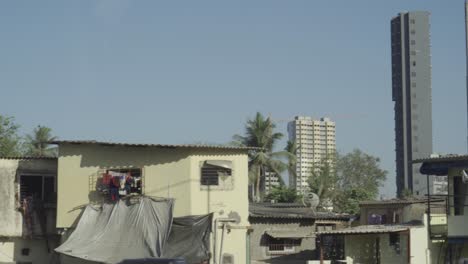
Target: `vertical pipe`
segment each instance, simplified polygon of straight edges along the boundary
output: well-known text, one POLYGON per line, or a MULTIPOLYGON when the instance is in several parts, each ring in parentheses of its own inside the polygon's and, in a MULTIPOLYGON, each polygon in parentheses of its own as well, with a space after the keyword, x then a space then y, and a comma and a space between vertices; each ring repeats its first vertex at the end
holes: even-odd
POLYGON ((217 233, 218 223, 218 219, 215 219, 214 222, 213 240, 213 263, 216 264, 217 262, 217 256, 216 252, 217 242, 217 233))
POLYGON ((251 230, 249 229, 247 229, 246 236, 246 264, 251 264, 250 255, 250 234, 251 230))
POLYGON ((410 264, 411 262, 411 229, 409 228, 407 232, 408 236, 407 247, 407 252, 408 262, 406 263, 410 264))
POLYGON ((226 224, 227 223, 223 223, 222 230, 220 245, 219 256, 219 264, 223 263, 222 258, 223 243, 225 230, 226 224))

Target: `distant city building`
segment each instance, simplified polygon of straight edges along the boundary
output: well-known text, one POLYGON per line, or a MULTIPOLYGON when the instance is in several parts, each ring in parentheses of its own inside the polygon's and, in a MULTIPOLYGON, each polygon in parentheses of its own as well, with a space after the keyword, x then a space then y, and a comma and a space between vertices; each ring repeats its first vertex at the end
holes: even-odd
POLYGON ((290 177, 289 182, 289 186, 296 189, 299 193, 303 193, 308 190, 309 187, 307 181, 312 172, 314 167, 324 159, 336 153, 335 127, 335 123, 328 118, 322 118, 319 120, 314 120, 313 118, 304 116, 296 116, 294 120, 288 123, 288 130, 289 140, 295 140, 298 147, 297 152, 296 178, 290 177))
POLYGON ((274 187, 276 187, 280 186, 280 180, 278 174, 274 172, 266 171, 265 174, 265 193, 269 193, 274 187))
POLYGON ((412 191, 416 195, 424 195, 427 191, 427 185, 426 178, 419 173, 419 166, 414 166, 412 160, 431 156, 432 150, 432 119, 431 76, 430 29, 429 17, 431 13, 423 11, 401 13, 391 20, 392 86, 392 99, 395 103, 394 107, 395 115, 396 174, 397 194, 401 196, 405 189, 412 191))

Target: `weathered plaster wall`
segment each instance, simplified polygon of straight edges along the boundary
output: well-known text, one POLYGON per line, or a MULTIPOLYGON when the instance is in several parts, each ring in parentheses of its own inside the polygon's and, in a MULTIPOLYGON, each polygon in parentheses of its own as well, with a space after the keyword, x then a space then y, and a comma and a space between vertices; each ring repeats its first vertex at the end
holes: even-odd
POLYGON ((29 263, 38 264, 53 263, 52 258, 58 256, 53 256, 53 249, 58 246, 58 236, 50 237, 48 242, 49 250, 48 249, 46 241, 42 239, 40 240, 34 239, 12 238, 0 238, 0 263, 29 263), (28 249, 29 251, 27 255, 22 254, 23 249, 28 249))
MULTIPOLYGON (((43 159, 0 159, 0 237, 18 237, 22 236, 23 217, 19 210, 19 176, 23 174, 39 174, 43 173, 51 175, 55 175, 57 170, 57 161, 55 160, 43 159)), ((51 227, 55 228, 55 209, 51 211, 49 209, 47 212, 48 216, 49 224, 53 221, 51 227)))
POLYGON ((265 233, 267 231, 276 231, 280 230, 293 231, 300 231, 304 234, 311 234, 315 233, 315 229, 314 220, 310 219, 267 219, 258 218, 250 220, 253 231, 250 235, 250 250, 251 260, 260 263, 268 263, 276 258, 277 258, 276 263, 293 263, 293 261, 302 261, 303 264, 305 260, 310 260, 314 259, 316 246, 315 243, 315 237, 306 238, 302 238, 300 246, 296 246, 294 253, 286 255, 270 255, 268 252, 268 245, 267 241, 268 237, 265 233))
POLYGON ((16 176, 19 160, 0 159, 0 231, 0 236, 11 237, 18 236, 22 236, 22 218, 21 214, 17 210, 18 205, 17 201, 16 186, 15 179, 16 181, 16 176))

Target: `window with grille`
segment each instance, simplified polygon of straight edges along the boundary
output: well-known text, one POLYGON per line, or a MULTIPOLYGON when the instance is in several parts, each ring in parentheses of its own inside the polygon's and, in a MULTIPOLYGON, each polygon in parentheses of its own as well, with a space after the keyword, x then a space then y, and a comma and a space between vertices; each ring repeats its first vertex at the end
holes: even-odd
POLYGON ((20 175, 20 197, 21 201, 28 198, 38 199, 41 200, 45 203, 56 203, 56 193, 55 176, 49 175, 20 175))
POLYGON ((212 160, 214 161, 205 161, 201 168, 201 185, 208 186, 219 186, 223 182, 230 179, 232 176, 232 161, 212 160))
POLYGON ((271 254, 283 254, 294 253, 295 251, 295 247, 300 245, 300 239, 280 238, 274 238, 270 237, 268 241, 268 252, 271 254))

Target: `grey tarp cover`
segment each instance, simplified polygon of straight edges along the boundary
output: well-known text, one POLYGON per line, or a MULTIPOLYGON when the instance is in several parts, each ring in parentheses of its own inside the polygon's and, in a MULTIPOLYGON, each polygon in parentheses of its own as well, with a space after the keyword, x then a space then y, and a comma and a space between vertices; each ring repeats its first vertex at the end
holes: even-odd
POLYGON ((163 257, 170 258, 176 258, 181 257, 185 259, 188 264, 200 263, 205 260, 209 259, 209 237, 211 229, 212 218, 212 214, 209 215, 180 217, 174 218, 170 235, 166 245, 163 249, 163 257))
POLYGON ((86 207, 75 229, 66 242, 56 249, 57 252, 71 256, 98 262, 111 263, 117 263, 125 259, 161 257, 164 246, 168 239, 171 228, 172 218, 173 200, 169 199, 160 201, 146 197, 142 197, 138 202, 133 203, 128 200, 121 200, 114 204, 103 204, 102 208, 97 209, 90 205, 86 207))

